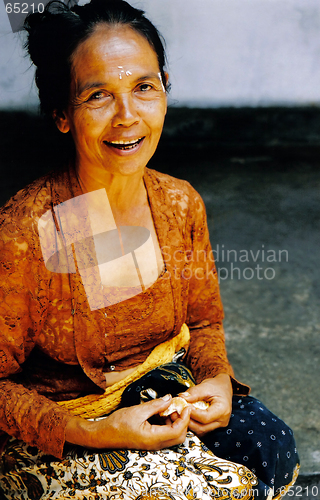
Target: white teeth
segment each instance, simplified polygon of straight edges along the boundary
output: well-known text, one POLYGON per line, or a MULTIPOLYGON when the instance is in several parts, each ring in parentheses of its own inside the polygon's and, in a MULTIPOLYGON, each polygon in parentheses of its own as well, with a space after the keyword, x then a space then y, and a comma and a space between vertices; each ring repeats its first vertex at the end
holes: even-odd
POLYGON ((129 145, 134 144, 141 140, 143 138, 138 138, 137 140, 133 141, 126 141, 122 140, 116 141, 110 141, 111 145, 112 144, 129 145))

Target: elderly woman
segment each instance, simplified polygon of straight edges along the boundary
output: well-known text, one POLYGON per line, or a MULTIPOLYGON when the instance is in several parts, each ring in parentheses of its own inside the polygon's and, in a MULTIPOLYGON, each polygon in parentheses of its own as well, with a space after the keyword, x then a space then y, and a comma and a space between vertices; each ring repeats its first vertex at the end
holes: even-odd
POLYGON ((164 69, 165 57, 159 34, 143 13, 121 0, 93 0, 87 5, 70 7, 52 1, 43 12, 27 17, 28 51, 35 66, 42 111, 52 116, 60 132, 72 134, 76 155, 67 166, 32 183, 7 202, 0 212, 1 241, 0 368, 1 373, 0 418, 2 445, 0 483, 5 499, 200 499, 263 496, 280 497, 295 480, 299 463, 291 430, 258 401, 248 395, 249 388, 235 380, 226 355, 222 325, 223 314, 207 228, 204 205, 198 193, 186 182, 145 168, 157 147, 166 114, 168 77, 164 69), (183 409, 172 406, 172 397, 181 392, 183 409))

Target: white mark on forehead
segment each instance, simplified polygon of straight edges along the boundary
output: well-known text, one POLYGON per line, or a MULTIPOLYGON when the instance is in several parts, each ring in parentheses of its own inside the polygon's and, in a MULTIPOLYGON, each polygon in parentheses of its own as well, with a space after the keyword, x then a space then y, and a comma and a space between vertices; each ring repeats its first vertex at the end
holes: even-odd
POLYGON ((126 72, 123 68, 123 66, 118 66, 119 71, 120 69, 119 76, 120 80, 121 80, 123 75, 124 73, 127 77, 128 76, 132 75, 132 72, 128 70, 126 72))

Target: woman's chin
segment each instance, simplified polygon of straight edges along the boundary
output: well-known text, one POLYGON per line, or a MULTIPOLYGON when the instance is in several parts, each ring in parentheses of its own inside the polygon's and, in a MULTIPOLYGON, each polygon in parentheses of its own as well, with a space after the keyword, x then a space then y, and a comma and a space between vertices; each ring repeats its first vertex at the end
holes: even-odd
POLYGON ((110 161, 104 161, 104 170, 105 170, 112 175, 117 175, 128 176, 141 174, 142 176, 147 162, 143 161, 143 162, 136 161, 128 162, 123 162, 120 164, 114 165, 110 165, 110 161))

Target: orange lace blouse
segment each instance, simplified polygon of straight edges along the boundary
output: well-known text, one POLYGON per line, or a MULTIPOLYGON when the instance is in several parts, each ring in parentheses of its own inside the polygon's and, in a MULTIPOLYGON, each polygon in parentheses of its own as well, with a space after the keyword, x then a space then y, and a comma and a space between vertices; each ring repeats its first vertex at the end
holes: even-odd
MULTIPOLYGON (((223 312, 209 238, 204 205, 200 195, 186 182, 146 168, 144 179, 155 228, 165 264, 165 270, 151 287, 138 295, 108 307, 91 311, 79 272, 72 274, 51 272, 46 268, 41 250, 38 231, 38 219, 52 207, 82 194, 74 171, 71 169, 48 175, 34 182, 11 198, 0 211, 0 428, 5 435, 12 435, 57 457, 62 458, 65 439, 64 429, 71 415, 56 404, 57 400, 69 399, 89 393, 102 393, 106 385, 105 373, 111 369, 122 370, 141 364, 156 345, 178 334, 183 323, 187 323, 190 329, 191 339, 186 361, 198 382, 219 373, 234 375, 226 354, 222 323, 223 312)), ((236 394, 248 394, 248 387, 232 379, 236 394)))

